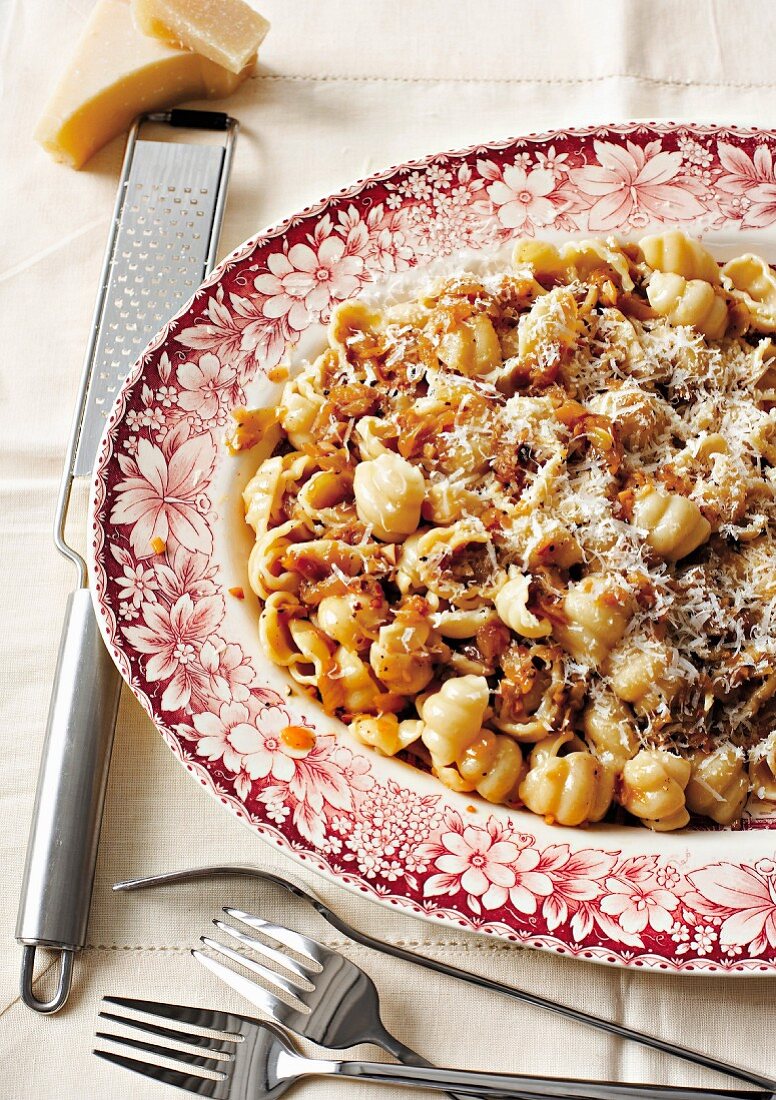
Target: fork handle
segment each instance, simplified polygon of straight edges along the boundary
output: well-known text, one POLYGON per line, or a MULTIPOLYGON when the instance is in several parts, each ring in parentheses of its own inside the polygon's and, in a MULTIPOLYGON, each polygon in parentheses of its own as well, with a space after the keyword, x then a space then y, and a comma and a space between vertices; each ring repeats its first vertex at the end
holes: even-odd
MULTIPOLYGON (((397 1059, 403 1066, 421 1068, 433 1068, 433 1063, 396 1038, 383 1027, 380 1031, 369 1037, 368 1041, 375 1044, 397 1059)), ((447 1092, 451 1100, 462 1100, 463 1094, 457 1094, 453 1092, 447 1092)))
POLYGON ((514 1098, 521 1100, 542 1100, 546 1098, 577 1098, 581 1100, 740 1100, 773 1100, 774 1093, 762 1091, 692 1088, 551 1078, 425 1067, 409 1067, 358 1061, 314 1063, 316 1073, 330 1074, 397 1086, 426 1088, 441 1091, 453 1089, 467 1096, 514 1098))

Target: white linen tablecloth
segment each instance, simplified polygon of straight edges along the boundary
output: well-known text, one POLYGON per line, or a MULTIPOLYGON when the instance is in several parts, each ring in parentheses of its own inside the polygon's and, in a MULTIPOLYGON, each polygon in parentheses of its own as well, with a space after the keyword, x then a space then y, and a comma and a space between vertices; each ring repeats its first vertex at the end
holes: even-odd
MULTIPOLYGON (((221 882, 136 895, 113 895, 108 886, 118 878, 196 864, 231 860, 296 871, 284 857, 254 837, 186 776, 127 690, 119 717, 89 935, 68 1007, 53 1019, 35 1016, 17 1000, 20 951, 13 939, 17 900, 62 614, 73 576, 50 542, 51 519, 120 167, 123 140, 115 140, 79 174, 53 164, 30 139, 36 117, 90 7, 90 0, 10 0, 0 52, 0 315, 3 336, 0 384, 0 649, 3 762, 0 783, 0 896, 3 900, 0 946, 0 1096, 9 1098, 162 1097, 164 1088, 96 1060, 90 1053, 99 997, 110 992, 248 1010, 189 957, 189 951, 225 902, 277 915, 339 948, 368 969, 380 989, 386 1024, 408 1043, 442 1064, 711 1085, 703 1071, 390 960, 347 943, 304 909, 245 882, 221 882)), ((263 0, 261 10, 273 21, 257 73, 227 105, 242 123, 220 252, 224 254, 260 227, 373 170, 431 151, 572 123, 663 117, 773 125, 776 117, 772 0, 717 0, 477 1, 435 0, 263 0)), ((316 887, 362 929, 775 1075, 773 986, 768 979, 712 979, 633 973, 584 964, 417 922, 316 882, 316 887)), ((300 1087, 298 1096, 379 1097, 379 1086, 318 1081, 300 1087)), ((73 522, 83 522, 83 499, 78 499, 73 522)))

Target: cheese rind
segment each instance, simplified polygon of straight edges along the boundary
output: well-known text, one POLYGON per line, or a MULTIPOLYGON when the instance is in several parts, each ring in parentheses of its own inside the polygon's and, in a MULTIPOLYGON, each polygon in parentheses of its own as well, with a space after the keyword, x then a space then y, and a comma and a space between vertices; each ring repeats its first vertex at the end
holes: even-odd
POLYGON ((135 21, 143 32, 174 46, 182 46, 197 53, 234 73, 239 73, 254 59, 260 45, 269 30, 271 24, 242 0, 131 0, 135 21))
POLYGON ((58 160, 79 169, 99 148, 126 129, 140 113, 161 109, 194 98, 217 98, 231 94, 248 74, 249 69, 235 74, 192 52, 171 47, 141 33, 134 25, 129 5, 121 0, 98 0, 77 44, 69 65, 54 92, 35 130, 35 139, 58 160))

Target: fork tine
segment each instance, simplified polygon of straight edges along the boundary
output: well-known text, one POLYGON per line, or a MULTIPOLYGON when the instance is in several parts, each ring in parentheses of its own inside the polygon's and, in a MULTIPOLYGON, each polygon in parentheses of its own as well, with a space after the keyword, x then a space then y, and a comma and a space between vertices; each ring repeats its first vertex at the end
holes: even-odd
POLYGON ((210 1036, 193 1034, 165 1027, 145 1021, 137 1020, 100 1010, 98 1016, 104 1019, 119 1023, 160 1037, 203 1047, 215 1051, 220 1051, 229 1055, 236 1039, 219 1040, 210 1036))
POLYGON ((274 924, 247 912, 225 906, 223 911, 236 920, 260 931, 270 939, 274 939, 316 963, 320 965, 327 955, 331 954, 328 949, 318 942, 284 927, 274 924))
POLYGON ((305 986, 295 979, 288 979, 251 958, 236 950, 208 937, 203 936, 200 941, 212 951, 225 957, 249 970, 271 986, 281 990, 289 996, 302 1002, 301 994, 306 992, 305 986))
POLYGON ((237 992, 278 1022, 283 1024, 292 1013, 306 1012, 310 1011, 299 1001, 298 1006, 292 1007, 245 976, 197 949, 192 949, 191 953, 194 958, 237 992))
POLYGON ((288 969, 301 978, 308 981, 317 976, 319 972, 290 958, 287 954, 277 951, 259 940, 244 933, 222 921, 214 919, 213 923, 218 929, 235 939, 240 943, 257 952, 281 966, 288 969))
POLYGON ((201 1077, 178 1070, 154 1065, 127 1056, 105 1051, 93 1050, 93 1054, 104 1060, 158 1081, 216 1100, 227 1100, 229 1093, 228 1082, 201 1077))
POLYGON ((144 1051, 156 1057, 166 1058, 199 1068, 226 1074, 231 1068, 232 1057, 223 1060, 199 1055, 187 1051, 159 1045, 140 1039, 98 1031, 95 1037, 125 1046, 144 1051))
POLYGON ((169 1019, 194 1026, 230 1034, 237 1038, 242 1038, 244 1025, 252 1022, 235 1014, 187 1006, 181 1006, 132 998, 119 997, 105 995, 102 1002, 132 1009, 150 1015, 169 1019))

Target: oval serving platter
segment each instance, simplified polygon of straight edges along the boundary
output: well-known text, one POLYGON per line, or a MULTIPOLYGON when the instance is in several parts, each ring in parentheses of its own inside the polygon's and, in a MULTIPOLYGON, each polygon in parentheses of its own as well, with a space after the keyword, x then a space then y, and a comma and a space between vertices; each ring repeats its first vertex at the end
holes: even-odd
POLYGON ((257 834, 329 879, 371 898, 450 925, 597 962, 688 973, 776 974, 776 817, 753 810, 735 831, 691 830, 665 835, 625 825, 567 829, 446 790, 431 776, 366 749, 312 701, 291 691, 283 674, 262 656, 257 633, 258 608, 247 587, 246 566, 251 540, 242 518, 240 491, 262 457, 260 447, 236 460, 222 444, 232 407, 272 403, 281 388, 270 375, 293 346, 316 348, 332 306, 389 279, 411 279, 446 258, 494 255, 517 236, 634 236, 672 226, 704 237, 720 260, 746 249, 776 257, 776 132, 670 123, 636 123, 539 134, 432 156, 364 179, 252 238, 225 259, 184 310, 161 331, 132 370, 110 415, 95 470, 90 515, 90 571, 100 627, 121 673, 190 775, 257 834), (292 760, 277 735, 288 724, 305 724, 317 733, 308 755, 292 760))

